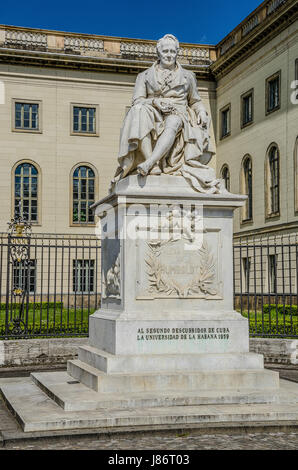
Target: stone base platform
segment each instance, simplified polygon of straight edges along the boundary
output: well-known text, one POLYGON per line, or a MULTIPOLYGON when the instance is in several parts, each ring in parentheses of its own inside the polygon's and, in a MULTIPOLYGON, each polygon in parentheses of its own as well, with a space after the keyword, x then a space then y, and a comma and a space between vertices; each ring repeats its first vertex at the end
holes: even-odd
MULTIPOLYGON (((116 355, 88 345, 83 345, 78 348, 78 359, 79 361, 108 374, 120 373, 125 374, 151 372, 159 371, 174 372, 223 370, 244 369, 263 369, 264 365, 264 359, 262 354, 246 352, 228 353, 192 353, 144 354, 118 354, 116 355)), ((68 367, 71 362, 69 360, 68 367)))
POLYGON ((284 426, 285 422, 294 424, 298 422, 298 384, 280 380, 280 389, 261 392, 243 391, 213 392, 215 391, 181 393, 175 392, 131 394, 100 394, 77 382, 65 372, 49 373, 34 373, 31 378, 25 378, 16 382, 0 384, 1 393, 5 401, 25 432, 85 429, 97 429, 101 430, 114 428, 123 429, 127 427, 158 429, 176 426, 179 430, 182 426, 212 425, 216 426, 253 424, 264 423, 284 426), (264 399, 264 392, 269 403, 261 403, 264 399))
POLYGON ((68 371, 72 377, 96 392, 103 393, 117 393, 121 394, 124 390, 129 393, 139 392, 178 391, 201 391, 216 390, 220 391, 225 390, 240 390, 244 389, 253 390, 259 390, 278 389, 279 384, 278 374, 275 372, 255 369, 249 370, 234 370, 175 372, 151 372, 122 374, 118 373, 111 374, 107 374, 78 360, 68 361, 68 371))
POLYGON ((264 371, 262 355, 251 353, 200 354, 182 354, 120 355, 114 355, 88 345, 79 348, 78 359, 68 361, 67 368, 69 375, 92 390, 102 394, 110 393, 115 394, 127 393, 186 392, 205 392, 209 390, 218 391, 240 391, 245 390, 258 391, 279 389, 279 378, 276 372, 264 371))
POLYGON ((267 388, 257 389, 257 386, 253 389, 248 387, 232 390, 222 388, 221 390, 217 389, 175 390, 164 391, 160 390, 131 392, 124 388, 120 392, 100 393, 96 392, 85 386, 81 383, 72 379, 68 374, 63 372, 51 373, 32 373, 31 376, 34 383, 66 411, 71 411, 105 409, 135 409, 144 407, 181 406, 200 405, 204 404, 251 403, 278 402, 280 389, 271 387, 273 382, 270 382, 271 372, 266 370, 265 374, 269 380, 267 388))

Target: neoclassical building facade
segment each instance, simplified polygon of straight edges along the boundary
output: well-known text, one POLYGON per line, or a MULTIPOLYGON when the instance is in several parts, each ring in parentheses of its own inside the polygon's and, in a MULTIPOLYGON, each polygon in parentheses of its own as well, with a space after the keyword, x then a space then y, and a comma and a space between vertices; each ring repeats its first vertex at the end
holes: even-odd
MULTIPOLYGON (((124 116, 130 104, 136 75, 147 68, 156 58, 155 41, 65 33, 57 31, 39 30, 2 25, 0 29, 0 132, 1 196, 0 217, 1 231, 5 231, 9 220, 16 214, 25 215, 31 222, 35 233, 94 234, 96 221, 90 207, 96 200, 105 196, 116 167, 120 130, 124 116)), ((217 45, 181 44, 179 59, 182 65, 196 74, 200 94, 211 117, 211 136, 216 152, 212 164, 231 192, 248 194, 246 206, 236 214, 234 236, 268 233, 297 232, 298 220, 298 100, 296 95, 298 72, 297 2, 292 0, 266 0, 217 45)))
POLYGON ((297 149, 298 115, 297 99, 298 59, 297 20, 297 9, 296 16, 287 10, 291 2, 265 2, 219 44, 219 49, 224 52, 211 67, 217 79, 217 171, 227 182, 232 192, 248 194, 248 199, 244 208, 235 215, 235 236, 290 232, 297 232, 297 149))

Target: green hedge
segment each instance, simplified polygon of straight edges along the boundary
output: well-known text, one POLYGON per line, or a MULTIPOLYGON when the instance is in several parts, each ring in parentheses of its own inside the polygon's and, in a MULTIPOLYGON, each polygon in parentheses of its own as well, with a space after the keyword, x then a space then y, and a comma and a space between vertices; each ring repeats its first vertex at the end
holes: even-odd
POLYGON ((276 308, 279 315, 287 315, 298 316, 298 306, 296 305, 270 304, 264 304, 263 307, 263 313, 266 314, 272 313, 276 312, 276 308))
POLYGON ((251 318, 249 323, 249 327, 250 335, 254 335, 263 336, 269 335, 278 337, 285 336, 289 337, 298 336, 298 322, 296 319, 292 322, 288 320, 285 321, 281 320, 278 324, 274 318, 273 318, 271 322, 267 321, 263 321, 259 318, 256 322, 255 319, 251 318))
MULTIPOLYGON (((54 337, 65 336, 88 336, 88 322, 77 323, 65 323, 59 324, 49 323, 49 326, 43 325, 28 325, 26 333, 24 334, 24 338, 33 337, 40 337, 44 336, 46 337, 50 336, 54 337)), ((3 324, 0 328, 0 336, 5 337, 5 327, 3 324)), ((11 332, 7 335, 11 339, 15 338, 11 332)), ((23 336, 17 336, 20 340, 23 336)))
MULTIPOLYGON (((63 302, 31 302, 28 304, 28 308, 31 310, 54 308, 59 309, 63 308, 63 302)), ((0 310, 6 310, 6 303, 0 303, 0 310)), ((27 303, 25 303, 24 306, 25 310, 27 307, 27 303)), ((11 304, 9 304, 9 307, 11 307, 11 304)))

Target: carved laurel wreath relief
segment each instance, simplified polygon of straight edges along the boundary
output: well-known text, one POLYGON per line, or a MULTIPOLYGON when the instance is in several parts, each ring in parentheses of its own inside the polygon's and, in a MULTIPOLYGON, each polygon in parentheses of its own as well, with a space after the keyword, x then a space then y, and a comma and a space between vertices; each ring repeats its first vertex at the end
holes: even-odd
POLYGON ((204 241, 201 248, 192 253, 198 257, 198 265, 190 282, 184 283, 178 282, 178 279, 169 274, 169 270, 166 263, 161 262, 161 257, 162 249, 166 244, 178 242, 176 240, 171 239, 165 241, 161 240, 157 241, 148 242, 149 252, 145 260, 147 267, 147 272, 149 283, 149 292, 160 296, 164 295, 168 296, 175 295, 183 298, 200 295, 204 298, 217 295, 218 291, 214 286, 216 274, 215 273, 215 263, 214 258, 210 250, 208 243, 204 241))

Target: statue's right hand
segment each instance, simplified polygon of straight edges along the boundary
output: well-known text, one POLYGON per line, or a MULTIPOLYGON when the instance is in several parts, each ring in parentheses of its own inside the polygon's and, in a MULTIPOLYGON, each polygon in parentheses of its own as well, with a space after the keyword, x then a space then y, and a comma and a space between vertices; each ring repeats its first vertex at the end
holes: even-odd
POLYGON ((155 107, 159 110, 164 113, 169 113, 171 112, 173 107, 172 107, 170 103, 169 103, 163 99, 158 98, 154 98, 152 103, 154 107, 155 107))
POLYGON ((165 109, 166 105, 166 103, 162 100, 159 98, 154 98, 152 103, 154 107, 161 111, 163 111, 165 109))

